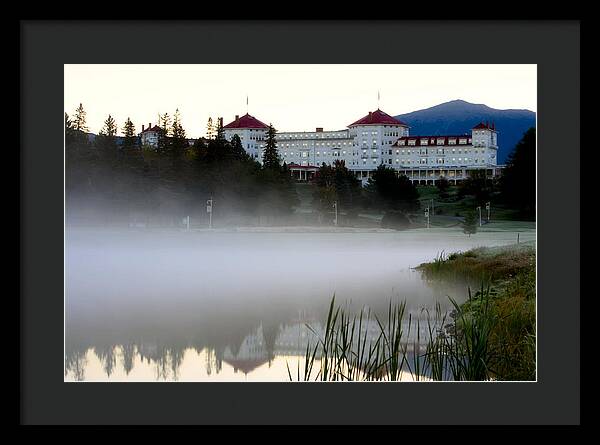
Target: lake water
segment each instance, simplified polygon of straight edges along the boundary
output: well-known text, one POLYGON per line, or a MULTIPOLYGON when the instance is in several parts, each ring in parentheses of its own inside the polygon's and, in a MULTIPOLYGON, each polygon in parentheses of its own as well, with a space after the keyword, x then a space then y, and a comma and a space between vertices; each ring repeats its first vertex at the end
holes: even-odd
MULTIPOLYGON (((315 335, 306 325, 320 333, 332 296, 355 313, 362 310, 381 315, 386 313, 389 302, 406 301, 407 311, 416 316, 439 302, 443 309, 451 310, 448 294, 460 301, 466 297, 466 285, 441 286, 428 283, 412 268, 439 255, 474 247, 513 244, 517 235, 510 230, 483 231, 469 237, 456 230, 367 231, 318 233, 294 232, 234 232, 68 229, 66 233, 65 267, 65 381, 288 381, 288 365, 294 377, 298 366, 302 367, 307 343, 314 344, 315 335)), ((519 237, 522 242, 535 239, 534 230, 524 230, 519 237)))

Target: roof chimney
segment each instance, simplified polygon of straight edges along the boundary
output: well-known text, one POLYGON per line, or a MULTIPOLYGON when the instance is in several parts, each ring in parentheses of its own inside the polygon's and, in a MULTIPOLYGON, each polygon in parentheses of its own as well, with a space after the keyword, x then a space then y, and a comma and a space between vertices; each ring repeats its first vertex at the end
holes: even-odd
POLYGON ((239 119, 239 115, 235 115, 235 121, 238 121, 239 119))
POLYGON ((316 130, 316 132, 323 132, 323 127, 317 127, 316 130))
POLYGON ((144 124, 142 124, 142 132, 144 132, 144 124))

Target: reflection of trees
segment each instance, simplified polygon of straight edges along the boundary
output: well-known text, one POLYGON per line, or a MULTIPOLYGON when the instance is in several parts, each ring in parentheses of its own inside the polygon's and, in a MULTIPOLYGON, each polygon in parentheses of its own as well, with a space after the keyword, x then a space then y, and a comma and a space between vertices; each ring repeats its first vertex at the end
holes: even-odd
POLYGON ((169 348, 169 354, 171 361, 171 369, 173 373, 173 379, 178 381, 179 375, 179 369, 183 360, 184 352, 184 348, 169 348))
POLYGON ((126 343, 128 344, 121 345, 123 358, 123 367, 127 376, 133 368, 136 350, 136 346, 132 343, 126 343))
POLYGON ((67 353, 66 357, 65 370, 65 376, 69 372, 73 373, 75 380, 79 381, 83 381, 85 378, 85 368, 87 364, 86 350, 76 350, 67 353))
POLYGON ((103 369, 109 378, 112 373, 116 364, 115 345, 112 346, 100 346, 94 347, 94 351, 96 355, 100 361, 102 365, 103 369))
POLYGON ((155 360, 156 380, 167 380, 169 373, 169 362, 168 349, 164 347, 160 348, 161 353, 157 354, 157 356, 153 359, 155 360))

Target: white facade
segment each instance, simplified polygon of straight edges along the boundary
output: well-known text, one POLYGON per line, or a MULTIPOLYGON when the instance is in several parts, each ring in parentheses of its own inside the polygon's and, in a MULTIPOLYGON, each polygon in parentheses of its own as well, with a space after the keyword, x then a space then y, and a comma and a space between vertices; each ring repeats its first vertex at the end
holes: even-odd
POLYGON ((245 151, 252 157, 256 159, 260 162, 262 162, 262 155, 261 148, 263 145, 266 138, 267 129, 255 128, 231 128, 233 129, 224 128, 224 136, 230 142, 234 135, 238 135, 245 151))
MULTIPOLYGON (((431 183, 443 176, 455 181, 466 178, 468 170, 487 168, 489 175, 496 176, 501 168, 497 164, 497 132, 494 125, 481 123, 471 130, 471 134, 448 136, 409 136, 409 126, 378 110, 370 113, 344 130, 328 131, 318 128, 314 132, 292 131, 278 132, 276 136, 277 146, 281 160, 289 165, 294 164, 301 167, 318 167, 323 164, 332 165, 338 160, 344 161, 347 168, 355 172, 364 183, 379 165, 383 164, 420 183, 431 183)), ((261 163, 266 138, 267 128, 224 128, 225 137, 228 141, 236 134, 240 137, 244 149, 261 163)), ((236 115, 236 120, 229 125, 243 123, 246 117, 253 119, 252 124, 259 122, 247 115, 240 120, 236 115)))

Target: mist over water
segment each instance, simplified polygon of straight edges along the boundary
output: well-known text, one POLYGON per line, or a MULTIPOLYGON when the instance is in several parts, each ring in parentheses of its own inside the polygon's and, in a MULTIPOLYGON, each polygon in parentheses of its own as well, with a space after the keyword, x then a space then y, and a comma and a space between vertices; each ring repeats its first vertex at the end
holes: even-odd
POLYGON ((66 273, 66 380, 118 379, 163 380, 194 379, 201 380, 234 380, 248 376, 266 380, 288 380, 280 357, 303 356, 310 334, 305 327, 305 322, 318 329, 325 317, 333 294, 339 303, 348 303, 353 310, 368 308, 375 313, 384 314, 389 303, 406 300, 408 311, 417 315, 422 307, 432 308, 438 301, 444 309, 451 309, 448 295, 461 301, 466 297, 466 284, 440 288, 427 283, 413 267, 433 259, 443 251, 447 253, 483 245, 508 244, 512 241, 499 236, 468 237, 458 233, 452 236, 420 231, 395 232, 271 233, 157 230, 67 228, 65 257, 66 273))

